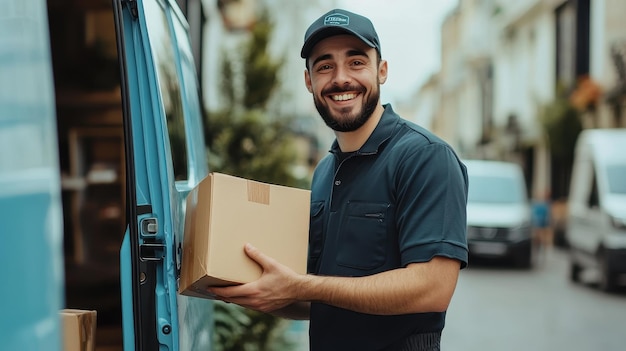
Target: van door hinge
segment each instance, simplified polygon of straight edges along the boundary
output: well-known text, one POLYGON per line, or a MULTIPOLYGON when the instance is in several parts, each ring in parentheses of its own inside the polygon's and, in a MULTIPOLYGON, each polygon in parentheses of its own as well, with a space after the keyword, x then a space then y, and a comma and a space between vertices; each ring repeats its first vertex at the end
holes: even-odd
POLYGON ((144 243, 140 245, 139 255, 141 260, 146 261, 161 261, 165 256, 165 245, 158 243, 144 243))
POLYGON ((157 239, 158 228, 158 223, 157 218, 152 217, 140 219, 140 227, 141 235, 143 242, 140 246, 139 255, 141 260, 146 261, 161 261, 165 256, 165 246, 160 239, 157 239))

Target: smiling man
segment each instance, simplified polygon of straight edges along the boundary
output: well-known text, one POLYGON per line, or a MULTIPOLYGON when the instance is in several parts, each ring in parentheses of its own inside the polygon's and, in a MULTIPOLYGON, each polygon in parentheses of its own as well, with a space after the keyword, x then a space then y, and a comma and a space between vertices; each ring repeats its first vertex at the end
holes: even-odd
POLYGON ((401 118, 389 106, 380 103, 380 86, 386 82, 388 64, 382 57, 378 36, 369 18, 337 8, 321 16, 307 30, 300 56, 306 60, 305 82, 320 115, 337 136, 330 152, 316 167, 311 188, 311 213, 308 266, 309 274, 300 275, 247 244, 244 251, 263 268, 260 280, 238 286, 209 289, 220 299, 260 311, 295 319, 310 319, 310 350, 439 350, 446 311, 453 295, 460 270, 467 265, 466 222, 467 180, 466 169, 450 146, 427 130, 401 118))

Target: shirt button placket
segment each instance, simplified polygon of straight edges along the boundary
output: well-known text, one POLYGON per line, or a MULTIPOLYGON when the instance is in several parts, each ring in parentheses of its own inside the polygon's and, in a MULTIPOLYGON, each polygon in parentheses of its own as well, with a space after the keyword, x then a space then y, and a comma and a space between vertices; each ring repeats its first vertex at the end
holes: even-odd
POLYGON ((336 186, 340 186, 341 184, 341 180, 335 180, 334 185, 336 186))

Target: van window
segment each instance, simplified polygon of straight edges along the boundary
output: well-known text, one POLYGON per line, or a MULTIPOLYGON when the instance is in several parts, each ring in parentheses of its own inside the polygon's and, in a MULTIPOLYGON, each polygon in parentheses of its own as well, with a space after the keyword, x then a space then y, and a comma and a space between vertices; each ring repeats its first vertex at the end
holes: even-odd
POLYGON ((519 178, 491 176, 470 176, 468 194, 468 202, 477 203, 497 203, 501 204, 514 203, 519 203, 524 202, 524 190, 520 186, 520 182, 519 178))
MULTIPOLYGON (((174 31, 179 53, 183 87, 183 91, 182 95, 187 108, 186 112, 190 116, 202 116, 203 113, 199 99, 201 95, 198 87, 198 83, 194 60, 191 46, 185 29, 180 21, 173 20, 174 31)), ((189 179, 193 185, 198 180, 203 178, 208 171, 206 161, 203 123, 202 118, 187 118, 186 121, 188 147, 189 149, 188 167, 190 172, 189 179)))
POLYGON ((607 168, 608 188, 610 193, 619 194, 626 194, 626 165, 609 165, 607 168))
POLYGON ((169 24, 163 8, 156 2, 145 2, 145 6, 148 31, 154 52, 153 53, 163 106, 166 116, 175 180, 184 180, 188 179, 187 145, 181 91, 181 86, 176 67, 174 54, 176 50, 169 29, 169 24))

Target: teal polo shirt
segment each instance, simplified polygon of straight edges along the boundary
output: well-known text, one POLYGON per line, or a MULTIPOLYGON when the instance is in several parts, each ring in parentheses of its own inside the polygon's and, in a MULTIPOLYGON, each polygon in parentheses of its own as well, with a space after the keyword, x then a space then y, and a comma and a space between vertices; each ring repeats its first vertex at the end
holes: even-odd
MULTIPOLYGON (((468 183, 466 169, 450 146, 431 132, 398 116, 389 105, 385 105, 385 110, 379 123, 365 144, 357 151, 348 155, 342 154, 335 140, 328 156, 321 160, 315 170, 312 182, 308 270, 316 275, 361 277, 406 266, 415 262, 427 262, 435 256, 443 256, 459 260, 463 269, 467 264, 468 251, 466 240, 466 207, 468 183)), ((386 316, 363 314, 319 303, 312 303, 310 319, 310 350, 381 350, 415 333, 435 332, 443 330, 445 313, 423 313, 386 316)))

